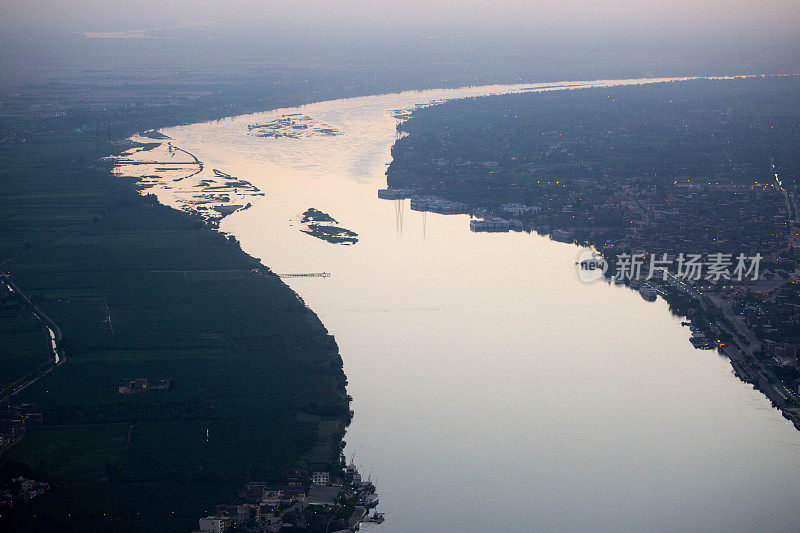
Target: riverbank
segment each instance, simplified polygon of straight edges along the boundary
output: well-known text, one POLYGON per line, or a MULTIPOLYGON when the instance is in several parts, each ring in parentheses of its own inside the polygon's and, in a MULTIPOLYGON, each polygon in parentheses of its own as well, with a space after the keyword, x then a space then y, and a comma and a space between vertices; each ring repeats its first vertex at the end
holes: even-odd
MULTIPOLYGON (((489 93, 496 88, 485 87, 459 91, 431 91, 335 101, 163 131, 212 167, 247 179, 267 194, 248 210, 224 219, 220 229, 236 237, 248 253, 265 260, 279 273, 330 272, 328 278, 292 278, 287 281, 335 335, 344 357, 355 418, 347 430, 347 454, 363 459, 379 483, 385 533, 442 527, 467 531, 492 531, 500 519, 508 529, 590 529, 600 523, 617 530, 656 529, 666 522, 680 529, 706 528, 740 530, 782 524, 796 517, 796 472, 798 435, 758 392, 731 375, 729 361, 710 352, 697 352, 687 341, 688 333, 661 298, 652 304, 631 291, 602 283, 582 284, 576 273, 574 246, 526 233, 487 234, 469 231, 469 217, 410 211, 408 202, 378 200, 397 124, 392 111, 443 99, 489 93), (247 125, 298 112, 341 129, 344 136, 268 140, 247 135, 247 125), (297 217, 313 205, 360 235, 357 246, 335 246, 298 232, 297 217), (474 460, 490 454, 492 467, 484 468, 474 460), (585 520, 576 526, 573 509, 580 508, 585 520)), ((172 206, 175 190, 158 195, 172 206)))
POLYGON ((190 530, 207 507, 234 495, 252 477, 282 479, 292 466, 320 468, 338 464, 342 437, 349 418, 344 372, 336 343, 319 320, 278 277, 242 251, 237 242, 209 228, 199 218, 159 205, 153 197, 139 195, 132 180, 111 176, 110 165, 96 162, 103 156, 119 152, 124 145, 96 141, 95 136, 69 130, 53 131, 5 142, 1 149, 3 187, 0 195, 4 272, 58 325, 68 359, 15 395, 15 401, 32 403, 43 411, 43 425, 30 429, 23 440, 2 457, 3 475, 25 470, 50 483, 49 493, 3 514, 2 525, 20 531, 59 530, 190 530), (121 395, 117 390, 120 382, 139 378, 174 382, 168 389, 121 395))
POLYGON ((559 241, 592 247, 606 258, 608 277, 637 278, 629 285, 636 289, 649 278, 675 315, 690 318, 697 331, 691 340, 696 347, 713 348, 729 357, 737 374, 760 391, 800 430, 798 387, 800 379, 797 290, 800 279, 795 195, 799 185, 792 178, 799 164, 793 144, 797 139, 797 75, 730 80, 693 80, 647 87, 576 91, 560 94, 509 96, 454 102, 418 111, 397 127, 405 135, 393 147, 394 158, 386 174, 389 189, 378 193, 382 198, 411 198, 411 209, 470 214, 472 232, 533 231, 559 241), (684 281, 659 280, 664 263, 684 281), (696 255, 696 273, 689 276, 686 259, 696 255), (731 108, 739 110, 735 125, 726 119, 731 108), (713 257, 723 260, 714 275, 713 257), (752 258, 760 260, 753 279, 752 258), (769 129, 768 135, 752 133, 769 129))

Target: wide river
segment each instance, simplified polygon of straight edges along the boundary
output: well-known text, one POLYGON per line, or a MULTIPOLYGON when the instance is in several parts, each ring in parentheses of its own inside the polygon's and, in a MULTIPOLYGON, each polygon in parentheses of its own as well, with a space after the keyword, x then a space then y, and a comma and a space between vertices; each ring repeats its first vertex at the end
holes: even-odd
MULTIPOLYGON (((246 251, 278 273, 331 272, 331 278, 285 279, 336 337, 344 360, 355 417, 347 433, 347 453, 377 485, 386 522, 375 528, 382 533, 413 531, 664 531, 785 531, 800 528, 800 435, 762 395, 734 376, 729 361, 712 351, 697 351, 688 343, 689 334, 662 299, 648 304, 634 291, 600 282, 583 284, 575 271, 579 248, 530 233, 472 233, 466 215, 446 216, 409 210, 408 201, 378 200, 395 135, 395 110, 440 100, 497 93, 656 82, 650 79, 435 90, 345 99, 163 130, 173 145, 192 153, 206 165, 200 174, 175 182, 176 177, 193 172, 143 166, 119 168, 119 173, 154 176, 146 180, 163 203, 186 209, 202 199, 200 179, 222 181, 213 169, 247 180, 265 194, 246 198, 253 206, 223 219, 221 229, 236 236, 246 251), (311 206, 326 212, 359 236, 354 246, 334 245, 301 232, 299 215, 311 206), (271 120, 298 112, 307 128, 282 129, 271 120), (257 137, 258 131, 300 132, 289 136, 257 137)), ((166 149, 166 142, 155 151, 133 155, 141 159, 189 157, 166 149)))

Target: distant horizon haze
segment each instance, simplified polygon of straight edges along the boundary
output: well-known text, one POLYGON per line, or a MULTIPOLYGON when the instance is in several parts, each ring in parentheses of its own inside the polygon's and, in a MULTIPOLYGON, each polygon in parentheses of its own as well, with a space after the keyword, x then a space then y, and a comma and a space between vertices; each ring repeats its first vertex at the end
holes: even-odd
POLYGON ((119 79, 156 79, 189 89, 201 81, 220 91, 243 96, 258 91, 266 95, 275 84, 290 82, 320 95, 344 88, 350 93, 376 94, 400 90, 504 83, 637 77, 754 74, 800 74, 800 0, 689 2, 566 0, 557 4, 508 0, 490 3, 473 0, 409 0, 402 3, 318 0, 287 3, 253 1, 225 2, 206 0, 123 3, 97 1, 8 0, 0 3, 0 87, 10 92, 26 93, 26 84, 56 83, 75 87, 93 80, 112 85, 119 79))
POLYGON ((0 33, 29 35, 68 33, 101 34, 171 29, 194 25, 219 25, 226 31, 269 31, 280 35, 309 31, 331 35, 343 32, 408 32, 443 37, 464 32, 478 36, 510 32, 520 35, 580 36, 676 39, 697 38, 729 40, 735 36, 747 38, 797 38, 800 15, 800 2, 793 0, 775 0, 753 1, 739 0, 689 1, 566 0, 557 3, 540 1, 502 0, 495 2, 471 0, 407 0, 400 2, 354 0, 304 0, 290 3, 248 0, 233 3, 214 0, 182 0, 164 1, 144 0, 137 2, 102 1, 6 0, 0 7, 0 33))

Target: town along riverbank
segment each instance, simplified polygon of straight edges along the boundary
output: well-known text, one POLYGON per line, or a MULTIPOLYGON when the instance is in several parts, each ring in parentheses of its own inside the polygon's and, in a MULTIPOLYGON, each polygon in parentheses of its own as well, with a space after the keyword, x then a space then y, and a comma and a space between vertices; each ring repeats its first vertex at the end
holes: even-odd
POLYGON ((797 174, 800 164, 795 147, 800 109, 795 97, 800 77, 778 77, 725 80, 692 80, 641 87, 624 87, 532 95, 511 95, 456 102, 417 111, 399 129, 410 134, 396 142, 387 176, 389 188, 378 195, 388 199, 410 198, 411 209, 472 214, 470 229, 476 232, 535 231, 562 242, 585 244, 600 252, 609 265, 605 276, 640 291, 650 301, 660 295, 669 302, 672 313, 692 319, 692 344, 698 348, 715 349, 729 357, 737 375, 764 393, 786 418, 800 429, 800 416, 797 314, 800 253, 797 223, 797 174))

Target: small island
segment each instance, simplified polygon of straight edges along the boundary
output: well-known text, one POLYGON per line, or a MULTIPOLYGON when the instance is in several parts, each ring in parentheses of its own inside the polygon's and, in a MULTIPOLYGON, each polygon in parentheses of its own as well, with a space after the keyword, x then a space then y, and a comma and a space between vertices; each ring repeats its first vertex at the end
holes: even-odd
POLYGON ((139 134, 140 136, 158 140, 170 140, 170 137, 154 129, 151 129, 139 134))
POLYGON ((305 227, 302 232, 333 244, 348 245, 352 245, 358 242, 358 234, 352 231, 338 226, 338 221, 326 213, 314 208, 310 208, 303 213, 300 221, 305 227))
POLYGON ((299 114, 289 114, 268 122, 260 124, 252 124, 247 126, 250 135, 269 138, 285 138, 296 139, 314 137, 326 137, 343 135, 343 132, 330 125, 318 122, 308 116, 299 114))

